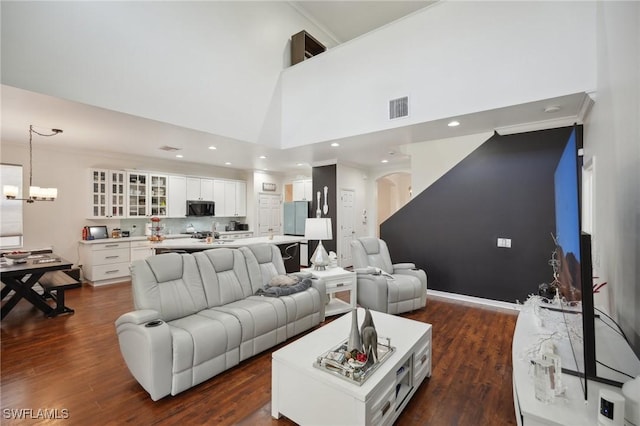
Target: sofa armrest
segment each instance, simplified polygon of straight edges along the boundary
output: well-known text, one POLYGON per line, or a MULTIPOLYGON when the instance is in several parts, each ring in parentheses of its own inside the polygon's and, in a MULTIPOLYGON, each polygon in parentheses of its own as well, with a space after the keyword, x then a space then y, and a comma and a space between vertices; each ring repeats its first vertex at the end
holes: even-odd
POLYGON ((407 269, 397 269, 393 272, 398 275, 408 275, 413 276, 419 279, 421 284, 421 307, 426 305, 427 281, 427 276, 425 271, 421 269, 415 268, 409 268, 407 269))
POLYGON ((320 320, 322 323, 325 319, 325 298, 327 294, 326 291, 326 285, 323 279, 319 278, 312 278, 312 288, 316 288, 320 295, 320 320))
POLYGON ((116 320, 116 329, 121 353, 132 375, 149 394, 154 401, 170 394, 172 387, 172 376, 171 378, 173 360, 172 347, 172 338, 169 325, 165 322, 159 319, 159 313, 153 310, 140 310, 124 314, 116 320))
POLYGON ((382 275, 366 274, 362 273, 357 275, 357 302, 362 306, 377 311, 384 312, 388 312, 388 289, 387 278, 382 275))
POLYGON ((122 324, 129 323, 138 325, 146 323, 155 320, 159 320, 160 316, 158 312, 154 310, 149 309, 145 310, 139 310, 126 313, 120 316, 116 321, 115 325, 117 327, 122 324))
POLYGON ((397 271, 402 270, 412 269, 416 269, 416 267, 414 263, 410 263, 406 262, 408 263, 401 263, 393 264, 392 266, 394 270, 394 273, 397 273, 397 271))
POLYGON ((358 276, 363 275, 379 275, 378 270, 377 268, 370 266, 362 268, 354 268, 354 270, 358 276))

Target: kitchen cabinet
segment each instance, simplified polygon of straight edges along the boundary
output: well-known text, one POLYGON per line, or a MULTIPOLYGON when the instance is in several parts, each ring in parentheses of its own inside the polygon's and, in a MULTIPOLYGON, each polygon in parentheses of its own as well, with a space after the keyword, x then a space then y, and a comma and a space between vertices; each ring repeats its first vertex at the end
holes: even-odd
POLYGON ((136 260, 143 260, 155 254, 155 250, 154 249, 149 241, 130 241, 130 263, 136 260))
POLYGON ((187 188, 186 183, 187 178, 184 176, 170 175, 168 182, 168 200, 167 198, 168 217, 186 217, 187 188))
POLYGON ((159 174, 134 172, 127 172, 128 192, 128 217, 146 217, 150 216, 167 217, 168 180, 168 176, 159 174))
POLYGON ((242 217, 246 216, 246 182, 242 181, 222 180, 215 179, 214 182, 214 190, 215 216, 220 217, 242 217))
POLYGON ((249 231, 245 232, 238 232, 220 233, 219 239, 222 240, 235 240, 247 238, 252 238, 254 235, 252 231, 249 231))
POLYGON ((186 178, 186 190, 187 200, 193 200, 214 201, 214 182, 212 179, 198 178, 188 177, 190 178, 186 178))
POLYGON ((126 172, 100 169, 90 169, 90 202, 88 218, 92 219, 109 218, 122 218, 126 217, 126 172))
POLYGON ((130 275, 129 267, 130 261, 130 242, 125 241, 112 242, 108 240, 104 242, 92 241, 87 242, 83 241, 80 246, 80 261, 85 279, 89 281, 91 285, 96 286, 127 280, 130 275))
POLYGON ((293 189, 292 193, 293 197, 293 201, 313 201, 312 179, 306 179, 304 180, 297 180, 292 182, 293 189))

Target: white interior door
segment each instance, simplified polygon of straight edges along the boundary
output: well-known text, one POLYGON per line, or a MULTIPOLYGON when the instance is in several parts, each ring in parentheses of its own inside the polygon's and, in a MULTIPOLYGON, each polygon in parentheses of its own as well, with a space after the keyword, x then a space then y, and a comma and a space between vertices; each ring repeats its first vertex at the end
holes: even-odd
POLYGON ((344 267, 353 266, 350 244, 355 235, 355 228, 354 224, 355 220, 355 191, 342 189, 340 191, 340 213, 340 239, 339 266, 344 267))
POLYGON ((281 220, 282 216, 280 195, 272 194, 259 194, 258 205, 258 236, 267 236, 271 234, 279 235, 282 232, 281 227, 281 220))

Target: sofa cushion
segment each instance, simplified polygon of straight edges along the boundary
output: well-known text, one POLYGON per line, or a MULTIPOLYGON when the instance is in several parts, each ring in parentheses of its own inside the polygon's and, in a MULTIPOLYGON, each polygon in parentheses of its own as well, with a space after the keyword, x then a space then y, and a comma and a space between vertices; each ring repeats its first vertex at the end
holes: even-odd
POLYGON ((287 317, 284 303, 274 298, 249 297, 249 298, 237 301, 210 309, 232 315, 240 322, 242 332, 240 348, 240 359, 243 360, 279 343, 283 342, 286 338, 286 329, 287 317))
POLYGON ((240 300, 253 294, 253 291, 246 264, 244 257, 240 251, 226 248, 218 248, 195 253, 193 254, 200 272, 206 296, 207 306, 212 307, 220 306, 240 300))
POLYGON ((206 307, 206 299, 202 281, 194 258, 190 255, 183 255, 175 253, 168 253, 133 262, 131 266, 132 282, 136 284, 132 286, 134 304, 137 310, 150 309, 159 312, 161 319, 168 321, 194 314, 206 307))
POLYGON ((254 295, 258 289, 269 284, 272 277, 279 275, 285 275, 286 271, 281 254, 277 246, 269 244, 258 244, 239 248, 245 258, 249 272, 254 295))

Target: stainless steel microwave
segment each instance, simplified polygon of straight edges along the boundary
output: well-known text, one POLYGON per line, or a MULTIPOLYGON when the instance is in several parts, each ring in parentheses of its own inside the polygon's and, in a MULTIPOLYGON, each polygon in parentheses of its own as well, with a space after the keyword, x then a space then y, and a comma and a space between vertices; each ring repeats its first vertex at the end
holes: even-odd
POLYGON ((215 204, 213 201, 189 200, 187 200, 187 216, 215 216, 215 204))

